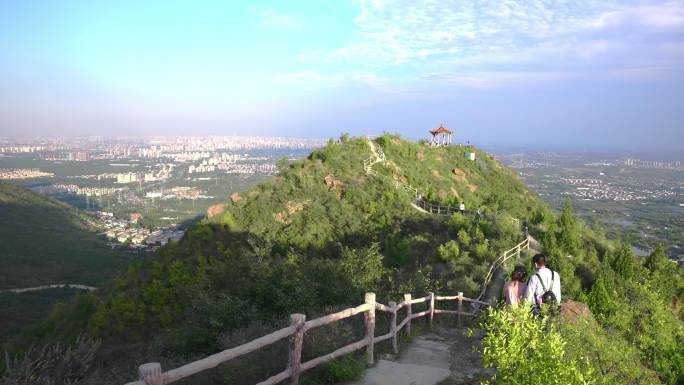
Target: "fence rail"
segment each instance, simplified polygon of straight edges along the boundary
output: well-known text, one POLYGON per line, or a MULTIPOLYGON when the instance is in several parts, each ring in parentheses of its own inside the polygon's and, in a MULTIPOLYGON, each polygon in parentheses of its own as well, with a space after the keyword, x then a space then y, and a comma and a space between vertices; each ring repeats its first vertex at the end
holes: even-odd
POLYGON ((163 373, 160 363, 146 363, 139 367, 139 380, 125 385, 163 385, 175 382, 277 342, 285 338, 289 338, 289 351, 286 369, 270 377, 256 385, 274 385, 289 379, 289 385, 298 385, 301 373, 346 354, 365 348, 368 364, 374 364, 374 345, 382 341, 391 340, 393 351, 398 354, 397 336, 404 330, 410 336, 412 320, 428 316, 430 328, 435 314, 456 314, 458 327, 462 327, 463 316, 475 316, 474 312, 463 312, 463 302, 489 304, 465 297, 461 291, 454 296, 437 296, 431 292, 426 297, 412 298, 411 294, 405 294, 404 301, 398 303, 391 301, 387 305, 377 302, 374 293, 366 293, 364 304, 308 321, 304 314, 292 314, 290 318, 290 326, 286 327, 242 345, 220 352, 163 373), (309 330, 336 322, 363 313, 365 318, 366 335, 363 339, 347 345, 327 354, 302 363, 301 358, 304 334, 309 330), (391 314, 390 331, 383 335, 375 336, 376 310, 383 311, 391 314), (435 301, 456 301, 458 310, 436 309, 435 301), (413 314, 412 304, 427 303, 429 309, 413 314), (397 323, 398 313, 405 308, 405 315, 401 322, 397 323))
POLYGON ((514 256, 519 259, 522 251, 525 250, 529 250, 530 243, 529 241, 529 237, 525 237, 527 238, 518 244, 505 252, 491 264, 482 286, 481 292, 477 299, 477 302, 482 303, 486 290, 490 283, 492 278, 495 271, 503 266, 514 256))

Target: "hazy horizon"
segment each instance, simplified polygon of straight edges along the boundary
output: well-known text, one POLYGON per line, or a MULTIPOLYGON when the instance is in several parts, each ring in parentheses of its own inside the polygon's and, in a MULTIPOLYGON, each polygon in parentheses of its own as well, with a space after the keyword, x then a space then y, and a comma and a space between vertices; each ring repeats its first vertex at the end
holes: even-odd
POLYGON ((454 130, 456 142, 470 141, 483 146, 589 150, 605 149, 676 153, 684 148, 684 1, 580 1, 553 6, 542 2, 390 2, 361 0, 346 2, 317 1, 304 3, 266 2, 120 2, 110 4, 79 1, 12 2, 0 4, 0 136, 253 135, 300 137, 338 137, 343 131, 355 135, 395 132, 412 139, 425 138, 428 130, 442 124, 454 130))

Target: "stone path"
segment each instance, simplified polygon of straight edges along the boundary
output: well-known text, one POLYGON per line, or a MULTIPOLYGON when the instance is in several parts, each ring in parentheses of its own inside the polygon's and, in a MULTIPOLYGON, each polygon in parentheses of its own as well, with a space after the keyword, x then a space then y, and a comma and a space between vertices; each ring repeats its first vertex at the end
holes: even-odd
POLYGON ((481 338, 477 336, 470 338, 466 337, 464 329, 435 329, 437 330, 414 338, 408 346, 403 347, 399 357, 388 356, 378 360, 375 366, 368 369, 361 380, 346 385, 449 385, 478 383, 481 376, 489 376, 492 372, 488 369, 483 369, 480 360, 480 354, 473 349, 479 344, 481 338))

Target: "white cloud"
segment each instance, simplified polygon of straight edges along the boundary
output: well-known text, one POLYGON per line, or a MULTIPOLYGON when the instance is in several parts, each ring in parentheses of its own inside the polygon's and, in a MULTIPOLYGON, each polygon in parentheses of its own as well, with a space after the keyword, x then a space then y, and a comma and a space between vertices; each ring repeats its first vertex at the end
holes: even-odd
POLYGON ((327 65, 340 64, 371 73, 407 68, 419 80, 434 79, 436 74, 449 74, 449 80, 464 84, 479 85, 511 84, 511 79, 521 80, 556 79, 579 76, 583 73, 592 76, 630 73, 644 75, 651 69, 659 76, 676 67, 673 62, 684 61, 679 42, 684 38, 684 1, 646 3, 633 1, 581 0, 567 2, 494 0, 490 1, 434 0, 394 0, 359 0, 359 15, 353 20, 358 29, 344 44, 333 50, 305 52, 298 57, 300 61, 323 68, 327 65), (539 74, 531 74, 533 68, 539 74))
POLYGON ((251 8, 250 12, 260 18, 260 24, 265 27, 289 30, 297 29, 300 25, 290 16, 280 12, 272 8, 251 8))

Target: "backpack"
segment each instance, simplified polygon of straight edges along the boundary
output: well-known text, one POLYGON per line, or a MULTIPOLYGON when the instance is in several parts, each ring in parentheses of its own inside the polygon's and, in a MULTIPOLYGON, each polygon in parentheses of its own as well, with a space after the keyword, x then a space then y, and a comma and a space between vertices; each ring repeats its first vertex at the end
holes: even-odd
POLYGON ((555 271, 551 270, 552 274, 551 287, 547 290, 541 278, 538 273, 535 273, 544 291, 541 297, 541 301, 543 304, 547 304, 551 303, 555 304, 557 303, 557 299, 555 295, 551 289, 552 289, 554 280, 554 272, 555 271))

